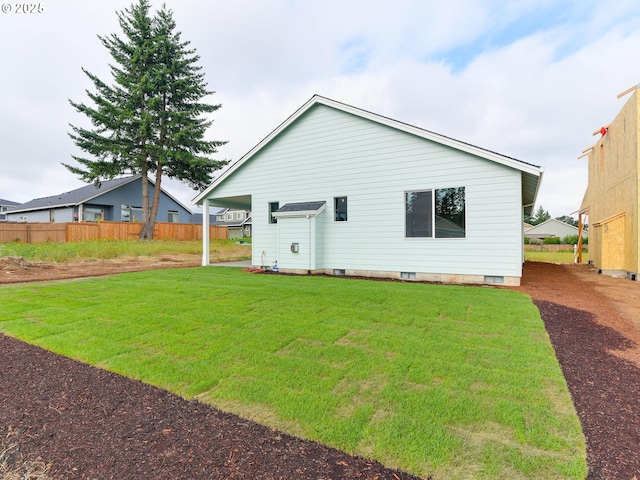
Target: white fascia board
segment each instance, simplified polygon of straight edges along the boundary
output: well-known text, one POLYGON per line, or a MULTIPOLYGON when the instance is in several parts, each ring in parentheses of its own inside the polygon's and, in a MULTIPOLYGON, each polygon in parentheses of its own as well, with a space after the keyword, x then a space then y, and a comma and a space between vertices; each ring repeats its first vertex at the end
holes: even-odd
POLYGON ((194 205, 200 204, 214 188, 235 172, 237 169, 251 158, 274 138, 278 135, 305 112, 309 108, 316 103, 317 96, 314 96, 282 123, 248 152, 233 164, 210 184, 205 190, 191 200, 194 205))
POLYGON ((235 172, 238 168, 246 162, 311 107, 316 104, 320 104, 334 108, 377 123, 382 124, 455 149, 522 171, 538 176, 542 174, 542 167, 529 164, 453 139, 386 117, 320 96, 316 94, 261 141, 217 178, 204 190, 191 201, 195 205, 200 204, 214 188, 235 172))
POLYGON ((312 210, 296 211, 274 212, 273 211, 272 216, 276 218, 293 217, 299 217, 316 216, 323 212, 326 207, 326 202, 322 206, 317 209, 312 210))
POLYGON ((317 210, 309 210, 307 211, 303 211, 281 212, 279 213, 273 212, 272 215, 274 218, 297 217, 301 217, 314 216, 318 215, 319 211, 317 210))

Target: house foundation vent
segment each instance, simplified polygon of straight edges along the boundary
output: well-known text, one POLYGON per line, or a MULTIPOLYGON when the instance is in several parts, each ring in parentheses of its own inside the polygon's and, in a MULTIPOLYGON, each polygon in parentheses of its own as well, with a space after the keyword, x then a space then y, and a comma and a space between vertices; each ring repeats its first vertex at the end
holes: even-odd
POLYGON ((333 275, 340 276, 344 276, 346 275, 346 271, 343 269, 333 269, 333 275))
POLYGON ((485 276, 484 279, 484 283, 493 284, 503 284, 504 282, 504 277, 502 276, 485 276))
POLYGON ((416 273, 414 272, 402 272, 400 273, 400 277, 401 279, 410 280, 415 280, 416 278, 416 273))

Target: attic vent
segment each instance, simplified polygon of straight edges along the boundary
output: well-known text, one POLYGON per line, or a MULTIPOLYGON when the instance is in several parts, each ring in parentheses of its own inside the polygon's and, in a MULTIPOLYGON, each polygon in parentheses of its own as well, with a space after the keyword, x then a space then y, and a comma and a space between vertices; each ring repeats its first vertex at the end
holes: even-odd
POLYGON ((495 284, 503 284, 504 282, 504 277, 502 276, 485 276, 484 279, 484 283, 495 284))
POLYGON ((343 269, 333 269, 333 275, 340 276, 344 276, 346 275, 346 271, 343 269))
POLYGON ((400 275, 401 279, 414 280, 416 279, 416 273, 414 272, 401 272, 400 275))

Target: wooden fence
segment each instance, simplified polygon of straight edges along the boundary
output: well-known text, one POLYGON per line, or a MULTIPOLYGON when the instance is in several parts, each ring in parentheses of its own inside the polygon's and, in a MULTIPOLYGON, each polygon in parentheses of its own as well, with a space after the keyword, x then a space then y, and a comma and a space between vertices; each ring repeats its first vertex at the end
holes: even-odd
MULTIPOLYGON (((58 242, 72 242, 107 239, 112 240, 137 240, 142 227, 142 223, 118 222, 108 222, 86 223, 73 222, 71 223, 0 223, 0 243, 17 241, 25 243, 58 242)), ((202 240, 202 224, 195 224, 158 222, 155 226, 153 239, 194 240, 202 240)), ((228 239, 228 227, 222 226, 210 226, 210 239, 228 239)))

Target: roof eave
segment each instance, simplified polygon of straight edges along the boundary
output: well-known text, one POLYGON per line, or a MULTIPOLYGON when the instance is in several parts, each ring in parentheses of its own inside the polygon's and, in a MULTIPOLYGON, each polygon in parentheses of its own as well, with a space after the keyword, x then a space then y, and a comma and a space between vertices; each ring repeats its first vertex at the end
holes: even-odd
POLYGON ((542 177, 543 167, 530 164, 469 144, 426 130, 346 104, 329 99, 316 94, 248 152, 234 163, 205 189, 192 200, 192 204, 199 205, 208 197, 209 193, 250 159, 274 138, 284 130, 315 104, 321 104, 394 128, 473 155, 482 158, 534 175, 542 177))

